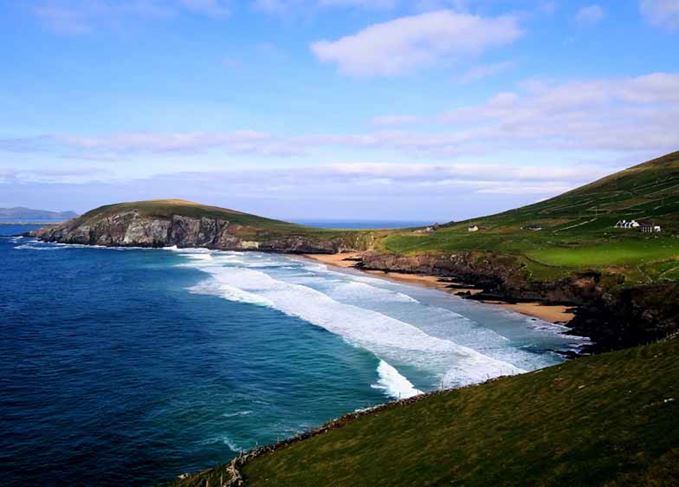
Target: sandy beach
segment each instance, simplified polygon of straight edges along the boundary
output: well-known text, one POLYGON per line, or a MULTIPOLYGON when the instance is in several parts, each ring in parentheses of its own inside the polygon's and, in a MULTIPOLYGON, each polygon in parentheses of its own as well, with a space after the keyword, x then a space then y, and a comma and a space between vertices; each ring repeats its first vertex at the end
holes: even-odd
MULTIPOLYGON (((499 301, 481 300, 483 303, 496 306, 556 324, 566 324, 575 316, 568 306, 560 305, 546 305, 536 302, 506 303, 499 301)), ((482 290, 464 286, 464 283, 458 283, 432 275, 411 274, 396 272, 374 271, 363 271, 373 276, 386 279, 433 288, 457 295, 462 293, 477 294, 482 290)), ((361 253, 343 253, 327 255, 308 254, 303 257, 329 265, 344 268, 353 268, 361 257, 361 253)))

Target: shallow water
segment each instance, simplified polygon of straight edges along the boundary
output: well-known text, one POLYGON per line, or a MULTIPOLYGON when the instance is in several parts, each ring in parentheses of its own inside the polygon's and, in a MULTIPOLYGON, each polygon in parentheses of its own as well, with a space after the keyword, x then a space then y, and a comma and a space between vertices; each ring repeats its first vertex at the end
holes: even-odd
MULTIPOLYGON (((0 336, 0 428, 0 458, 4 485, 62 485, 66 484, 147 485, 225 461, 240 451, 309 429, 343 413, 444 386, 456 386, 558 363, 562 360, 555 350, 575 350, 584 340, 561 334, 562 328, 496 308, 453 297, 435 290, 386 281, 351 271, 335 270, 314 262, 270 254, 178 250, 106 249, 44 244, 31 239, 0 238, 0 336)), ((19 230, 3 227, 0 231, 10 234, 19 230)))

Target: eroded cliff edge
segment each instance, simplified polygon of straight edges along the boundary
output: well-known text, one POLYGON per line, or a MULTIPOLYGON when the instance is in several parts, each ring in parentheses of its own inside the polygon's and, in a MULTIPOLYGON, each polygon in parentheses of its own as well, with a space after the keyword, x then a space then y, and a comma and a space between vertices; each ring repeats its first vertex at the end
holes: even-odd
POLYGON ((364 235, 348 232, 325 232, 283 222, 263 219, 249 221, 238 213, 220 215, 206 214, 185 215, 171 212, 163 213, 132 208, 114 212, 89 213, 59 225, 46 227, 31 234, 44 241, 74 244, 131 247, 163 247, 176 246, 182 248, 197 247, 220 250, 254 250, 287 253, 332 253, 365 248, 366 244, 364 235))
POLYGON ((514 301, 527 300, 555 304, 565 304, 577 307, 576 316, 569 324, 574 333, 591 337, 594 343, 590 351, 605 351, 648 342, 677 332, 679 328, 679 285, 675 280, 629 287, 620 276, 600 270, 574 271, 556 278, 536 278, 520 256, 485 250, 401 254, 386 251, 382 243, 388 232, 317 229, 220 208, 205 206, 179 200, 161 200, 112 205, 99 208, 60 225, 46 227, 31 234, 47 242, 106 246, 203 248, 220 250, 276 252, 294 254, 333 254, 345 252, 361 252, 361 257, 356 266, 364 269, 432 275, 464 282, 483 289, 482 298, 514 301))
POLYGON ((537 301, 549 304, 566 304, 575 307, 575 317, 568 325, 574 334, 590 337, 593 343, 585 351, 598 353, 648 343, 679 333, 679 282, 659 282, 646 285, 625 286, 620 277, 596 271, 574 272, 567 276, 552 280, 536 280, 523 263, 514 256, 485 251, 468 251, 451 254, 435 254, 401 255, 374 251, 364 253, 357 267, 368 270, 434 275, 474 285, 482 289, 482 293, 471 297, 477 299, 496 299, 508 301, 537 301))

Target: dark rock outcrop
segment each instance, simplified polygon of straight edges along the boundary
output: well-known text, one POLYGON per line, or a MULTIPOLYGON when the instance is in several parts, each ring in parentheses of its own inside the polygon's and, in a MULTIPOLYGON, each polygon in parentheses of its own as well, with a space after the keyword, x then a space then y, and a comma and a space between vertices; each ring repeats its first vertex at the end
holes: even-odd
POLYGON ((173 215, 166 217, 144 215, 133 210, 100 217, 96 219, 75 219, 60 225, 43 228, 32 234, 43 241, 90 245, 136 247, 161 247, 176 246, 182 248, 198 247, 223 250, 254 250, 290 253, 335 253, 346 250, 353 250, 351 239, 340 236, 325 237, 292 230, 285 233, 273 232, 266 229, 232 223, 228 220, 220 218, 173 215))
POLYGON ((599 352, 630 347, 655 341, 679 333, 679 283, 670 281, 644 286, 616 289, 602 294, 582 304, 576 311, 576 315, 569 325, 576 334, 588 336, 594 341, 590 351, 599 352))
POLYGON ((373 252, 365 253, 359 267, 370 270, 429 274, 457 280, 483 288, 483 293, 468 297, 472 299, 495 299, 512 302, 521 301, 538 301, 548 304, 568 304, 576 306, 575 317, 568 325, 574 334, 592 338, 592 345, 582 351, 596 353, 624 348, 652 342, 679 332, 679 283, 669 281, 647 285, 629 287, 622 284, 616 277, 595 272, 574 273, 567 277, 551 281, 541 281, 533 279, 528 270, 518 259, 489 252, 469 251, 446 255, 420 255, 406 256, 373 252))
POLYGON ((524 264, 512 256, 480 251, 467 251, 453 254, 423 254, 408 256, 370 252, 365 253, 359 267, 369 270, 377 270, 432 275, 456 279, 484 290, 484 298, 494 298, 515 301, 540 301, 551 304, 582 304, 601 294, 600 274, 595 272, 581 273, 554 281, 538 281, 533 278, 524 264))

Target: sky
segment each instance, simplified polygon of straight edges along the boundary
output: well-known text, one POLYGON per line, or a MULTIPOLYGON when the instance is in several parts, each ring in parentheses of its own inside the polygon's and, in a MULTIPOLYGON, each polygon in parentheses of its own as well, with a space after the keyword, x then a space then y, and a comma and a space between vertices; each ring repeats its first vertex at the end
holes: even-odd
POLYGON ((42 209, 84 211, 103 204, 141 199, 180 198, 286 219, 450 221, 482 215, 545 199, 610 173, 679 149, 679 0, 220 0, 0 0, 0 207, 24 206, 42 209))

